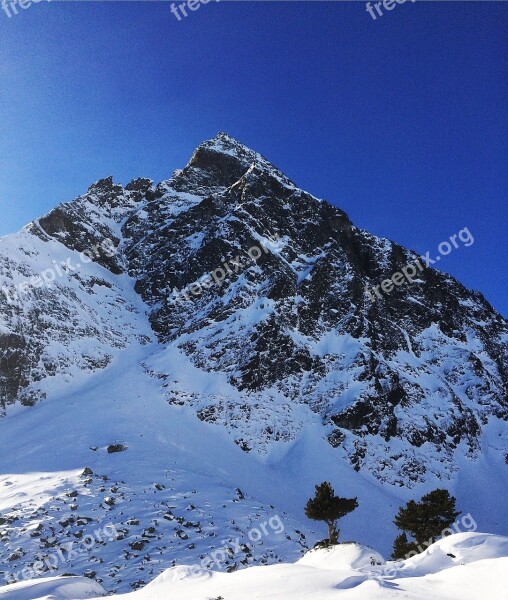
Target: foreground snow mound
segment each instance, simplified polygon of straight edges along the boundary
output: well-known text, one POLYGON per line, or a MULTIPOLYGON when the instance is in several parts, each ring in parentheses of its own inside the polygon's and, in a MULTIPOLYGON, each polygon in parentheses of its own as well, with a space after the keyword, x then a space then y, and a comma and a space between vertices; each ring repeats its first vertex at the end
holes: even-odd
POLYGON ((147 587, 155 587, 172 582, 190 581, 195 582, 198 580, 209 579, 214 573, 211 571, 202 569, 197 565, 193 566, 185 565, 177 566, 167 569, 152 581, 147 587))
MULTIPOLYGON (((428 548, 435 553, 441 552, 449 556, 453 554, 455 558, 453 559, 455 564, 465 564, 483 559, 487 559, 508 556, 508 537, 490 534, 469 532, 470 533, 461 533, 445 537, 428 548)), ((428 551, 409 560, 417 563, 419 558, 423 564, 428 551)))
MULTIPOLYGON (((508 538, 496 535, 470 532, 457 534, 445 537, 433 544, 425 551, 405 561, 387 563, 386 575, 392 565, 397 577, 403 576, 408 577, 420 576, 438 572, 457 565, 463 565, 482 560, 508 556, 508 538)), ((508 598, 508 591, 506 597, 508 598)))
POLYGON ((82 600, 92 598, 102 597, 106 595, 104 588, 98 583, 87 578, 83 577, 53 577, 41 579, 25 581, 0 588, 0 600, 82 600))
POLYGON ((328 548, 311 550, 295 563, 298 565, 309 566, 321 569, 330 570, 340 570, 370 568, 376 565, 382 565, 386 563, 380 554, 370 548, 354 543, 344 543, 328 548))
POLYGON ((406 600, 477 600, 485 598, 492 600, 507 600, 506 574, 508 570, 508 538, 482 533, 455 534, 432 545, 424 553, 406 561, 385 564, 381 556, 369 548, 356 544, 341 544, 333 548, 312 550, 294 564, 283 564, 249 568, 231 573, 209 572, 199 574, 190 567, 176 567, 168 570, 143 589, 133 593, 114 597, 129 600, 159 600, 163 598, 183 600, 209 600, 221 598, 228 600, 335 600, 339 597, 343 600, 396 600, 402 597, 406 600), (397 564, 398 568, 395 576, 384 573, 391 564, 397 564))

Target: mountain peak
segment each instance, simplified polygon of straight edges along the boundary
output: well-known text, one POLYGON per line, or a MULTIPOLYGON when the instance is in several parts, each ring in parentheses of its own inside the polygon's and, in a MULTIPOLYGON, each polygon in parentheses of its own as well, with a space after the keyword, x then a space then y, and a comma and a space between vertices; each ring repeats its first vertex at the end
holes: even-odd
POLYGON ((208 140, 206 140, 197 148, 205 147, 220 152, 232 155, 233 154, 248 154, 254 159, 258 153, 257 153, 225 132, 219 132, 216 136, 208 140))
POLYGON ((93 191, 112 190, 114 187, 113 176, 110 176, 100 179, 93 183, 89 186, 88 191, 93 191))
POLYGON ((197 147, 185 168, 177 174, 181 179, 177 183, 177 189, 185 190, 190 182, 193 186, 199 185, 214 188, 226 188, 232 186, 248 173, 265 174, 277 179, 279 183, 292 188, 297 186, 262 155, 246 146, 228 134, 220 131, 216 136, 203 142, 197 147))

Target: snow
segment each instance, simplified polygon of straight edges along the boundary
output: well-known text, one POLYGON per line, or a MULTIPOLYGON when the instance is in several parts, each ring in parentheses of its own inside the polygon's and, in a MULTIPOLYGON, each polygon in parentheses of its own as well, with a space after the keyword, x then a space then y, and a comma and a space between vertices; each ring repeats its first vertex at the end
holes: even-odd
POLYGON ((424 556, 404 561, 408 568, 402 567, 394 577, 390 575, 377 576, 375 571, 383 561, 382 557, 371 549, 354 544, 344 544, 332 549, 313 550, 295 563, 251 568, 230 574, 210 573, 195 575, 181 567, 170 569, 141 591, 118 597, 127 600, 151 600, 173 597, 183 600, 197 600, 220 597, 230 600, 241 600, 253 598, 276 600, 331 600, 339 597, 345 600, 385 600, 403 597, 415 600, 477 600, 482 597, 491 600, 504 600, 508 599, 506 571, 508 567, 508 539, 486 534, 470 533, 451 536, 430 546, 424 556), (447 555, 453 553, 457 558, 452 559, 447 555), (418 570, 413 566, 418 563, 418 570))
POLYGON ((82 600, 107 596, 106 592, 101 585, 96 582, 84 577, 51 577, 33 581, 25 581, 0 588, 0 600, 82 600))
POLYGON ((295 564, 302 565, 328 570, 336 570, 343 569, 345 565, 354 569, 370 568, 375 564, 384 564, 385 562, 382 556, 377 552, 369 548, 353 543, 344 543, 329 549, 319 549, 310 551, 295 564))
MULTIPOLYGON (((485 598, 492 600, 507 600, 508 539, 481 533, 469 533, 452 535, 430 546, 424 554, 398 563, 395 573, 389 572, 381 556, 371 549, 350 542, 330 549, 312 550, 297 562, 250 568, 230 573, 199 571, 189 566, 179 566, 168 569, 142 589, 132 593, 112 596, 120 600, 160 600, 164 598, 176 598, 180 600, 203 600, 222 598, 229 600, 334 600, 338 598, 346 600, 396 600, 400 598, 412 600, 474 600, 485 598)), ((23 584, 24 593, 30 593, 30 599, 46 598, 50 596, 39 596, 40 592, 52 593, 51 599, 89 598, 89 595, 67 595, 66 578, 59 580, 55 578, 23 584)), ((1 600, 26 600, 28 596, 18 595, 15 585, 0 590, 1 600)), ((92 591, 85 587, 75 592, 82 594, 92 591)))
MULTIPOLYGON (((57 573, 81 572, 91 567, 99 572, 106 590, 128 591, 128 581, 142 579, 146 584, 174 562, 178 565, 192 564, 223 540, 239 537, 251 545, 257 564, 267 551, 269 564, 279 560, 295 561, 306 548, 325 535, 324 527, 303 517, 303 505, 313 493, 315 484, 328 479, 340 495, 359 498, 359 508, 340 522, 342 540, 358 540, 388 556, 396 533, 392 520, 402 503, 442 484, 442 480, 429 478, 425 485, 412 490, 385 485, 366 471, 356 473, 323 436, 322 419, 307 406, 289 402, 277 389, 255 394, 234 389, 224 373, 206 371, 198 367, 173 343, 162 349, 158 344, 131 345, 128 351, 115 355, 107 368, 66 382, 57 379, 47 384, 48 399, 31 408, 9 412, 9 417, 0 421, 0 514, 34 515, 10 526, 9 541, 1 557, 4 559, 19 546, 28 552, 22 561, 8 563, 8 572, 18 572, 40 548, 38 538, 30 538, 34 525, 57 526, 56 540, 60 546, 70 541, 65 530, 58 532, 58 521, 72 513, 64 493, 73 489, 78 491, 76 514, 94 519, 85 529, 85 535, 110 522, 123 529, 128 518, 139 518, 139 526, 128 527, 127 537, 99 547, 102 564, 89 563, 87 554, 58 566, 57 573), (239 436, 259 437, 267 423, 291 422, 293 438, 269 443, 264 454, 254 451, 247 454, 231 441, 239 436), (198 409, 228 398, 235 398, 233 415, 226 428, 198 420, 193 409, 167 402, 173 396, 195 402, 198 409), (157 521, 157 534, 163 536, 147 548, 152 562, 144 565, 142 552, 138 558, 118 561, 145 529, 157 521), (280 515, 286 529, 280 536, 272 533, 260 544, 250 544, 246 533, 253 527, 275 515, 280 515), (189 530, 190 540, 183 542, 175 535, 178 525, 162 517, 168 506, 188 520, 200 522, 204 533, 189 530), (92 486, 84 486, 80 474, 88 465, 98 476, 108 476, 108 483, 96 478, 92 486), (124 453, 109 454, 104 449, 109 444, 120 441, 129 447, 124 453), (244 420, 238 409, 249 405, 255 413, 250 419, 244 420), (116 506, 104 507, 104 498, 116 495, 116 506), (246 500, 238 501, 235 489, 243 490, 246 500), (120 493, 112 494, 109 489, 118 484, 120 493), (165 486, 161 492, 154 489, 155 482, 165 486), (113 567, 121 561, 123 570, 116 572, 113 567), (106 488, 102 493, 95 482, 98 481, 106 488), (296 529, 305 535, 304 544, 296 529)), ((496 418, 485 425, 485 451, 476 462, 464 458, 448 489, 457 496, 460 511, 471 513, 479 529, 507 533, 506 479, 499 475, 505 467, 502 456, 495 449, 503 429, 496 418)), ((327 334, 316 344, 316 352, 340 351, 348 362, 355 351, 353 339, 327 334)), ((246 325, 252 321, 254 308, 238 313, 246 325)), ((209 576, 213 582, 228 582, 233 575, 215 574, 209 576)), ((390 440, 389 451, 397 454, 403 442, 390 440)), ((381 448, 389 445, 372 435, 369 442, 381 448)), ((230 327, 238 326, 227 321, 219 324, 226 336, 230 327)), ((310 569, 309 564, 285 569, 310 569)))
POLYGON ((387 564, 387 571, 393 565, 397 574, 412 577, 436 573, 453 566, 468 564, 480 560, 502 557, 508 557, 508 538, 491 534, 477 533, 459 533, 442 538, 423 552, 402 562, 400 567, 395 563, 387 564))

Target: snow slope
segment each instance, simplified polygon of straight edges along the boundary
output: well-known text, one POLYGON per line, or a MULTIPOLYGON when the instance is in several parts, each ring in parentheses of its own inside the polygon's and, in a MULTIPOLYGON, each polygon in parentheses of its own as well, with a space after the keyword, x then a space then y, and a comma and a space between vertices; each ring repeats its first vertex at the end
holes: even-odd
MULTIPOLYGON (((318 418, 308 409, 305 428, 297 442, 275 444, 269 456, 243 452, 224 430, 195 418, 190 408, 168 404, 159 383, 141 365, 155 349, 146 345, 91 376, 85 384, 71 383, 44 402, 0 421, 0 514, 9 521, 0 527, 4 542, 0 547, 4 577, 15 574, 41 556, 53 556, 56 549, 72 542, 75 553, 70 560, 58 561, 54 573, 93 573, 108 591, 126 591, 146 584, 169 566, 199 563, 202 557, 237 540, 249 547, 248 553, 238 551, 214 568, 223 570, 296 559, 325 534, 325 528, 303 518, 303 507, 316 482, 329 479, 340 494, 359 497, 359 509, 341 521, 341 540, 354 540, 377 548, 387 556, 396 533, 391 522, 399 506, 412 495, 410 490, 384 488, 375 478, 357 473, 347 462, 337 462, 334 450, 322 437, 318 418), (121 537, 84 550, 79 540, 112 523, 121 537), (268 534, 253 543, 248 537, 249 531, 278 516, 285 529, 267 527, 268 534), (128 447, 124 452, 107 453, 107 445, 120 443, 128 447), (19 548, 25 554, 9 561, 19 548), (85 466, 94 473, 83 477, 85 466), (142 549, 130 546, 141 541, 142 549)), ((501 530, 506 526, 506 505, 503 494, 471 497, 468 480, 480 479, 493 490, 503 488, 503 483, 495 480, 490 471, 481 472, 472 465, 464 472, 463 493, 458 496, 459 509, 472 514, 475 528, 501 530)), ((164 355, 177 373, 194 373, 185 356, 176 353, 164 355)), ((194 372, 195 386, 205 387, 210 374, 194 372)))
MULTIPOLYGON (((207 600, 220 598, 226 600, 334 600, 338 598, 346 600, 393 600, 403 598, 410 600, 477 600, 485 598, 492 600, 506 600, 508 596, 508 538, 477 533, 453 535, 430 546, 425 553, 407 561, 397 563, 394 573, 384 574, 375 570, 392 569, 394 563, 385 564, 380 555, 371 549, 354 544, 345 544, 330 550, 313 550, 295 563, 249 568, 233 573, 204 572, 198 573, 186 566, 173 567, 165 572, 140 591, 113 597, 128 600, 161 600, 168 597, 183 600, 207 600)), ((1 600, 27 600, 28 596, 15 596, 15 585, 0 590, 1 600)), ((49 596, 40 596, 39 583, 30 583, 30 600, 44 600, 49 596)), ((56 580, 44 580, 44 589, 49 591, 50 585, 59 586, 56 580)), ((55 594, 54 598, 84 598, 90 596, 68 596, 55 594)))
POLYGON ((508 538, 475 533, 454 535, 430 546, 424 555, 405 561, 394 576, 377 575, 374 563, 382 561, 381 557, 371 549, 351 544, 328 550, 311 551, 296 563, 251 568, 231 574, 209 573, 200 576, 186 572, 184 567, 171 568, 140 592, 118 596, 127 600, 157 600, 174 597, 180 600, 204 600, 221 597, 228 600, 305 600, 309 599, 332 600, 339 597, 345 600, 389 600, 403 597, 412 600, 478 600, 483 597, 492 600, 506 600, 508 596, 508 538))
POLYGON ((93 598, 102 597, 106 595, 105 590, 97 583, 83 577, 53 577, 44 579, 37 581, 27 581, 10 585, 0 589, 0 598, 3 600, 83 600, 93 598))

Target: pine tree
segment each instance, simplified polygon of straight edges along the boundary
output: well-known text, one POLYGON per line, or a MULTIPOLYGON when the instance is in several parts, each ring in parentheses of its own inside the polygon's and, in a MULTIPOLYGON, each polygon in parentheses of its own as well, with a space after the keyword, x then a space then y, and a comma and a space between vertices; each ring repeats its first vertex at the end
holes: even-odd
POLYGON ((396 560, 405 558, 412 552, 418 552, 416 544, 413 542, 408 541, 407 535, 404 533, 400 533, 396 538, 394 542, 393 547, 392 558, 396 560))
POLYGON ((305 509, 305 513, 308 518, 326 522, 328 529, 328 542, 330 545, 338 543, 339 531, 336 526, 338 520, 354 510, 359 506, 356 498, 349 499, 335 496, 334 490, 330 483, 325 481, 319 485, 315 485, 316 491, 315 497, 308 500, 305 509))
MULTIPOLYGON (((416 542, 409 542, 409 546, 414 546, 409 551, 417 548, 419 544, 425 543, 427 545, 434 542, 441 536, 443 531, 454 523, 460 512, 455 510, 456 499, 445 489, 436 489, 422 497, 418 503, 411 499, 404 508, 400 508, 394 520, 395 525, 401 530, 410 534, 416 542)), ((407 552, 401 553, 404 546, 408 542, 399 535, 394 542, 393 556, 397 558, 405 557, 407 552)))

